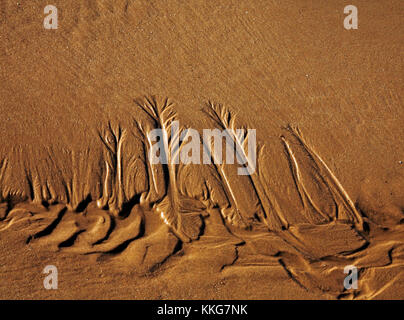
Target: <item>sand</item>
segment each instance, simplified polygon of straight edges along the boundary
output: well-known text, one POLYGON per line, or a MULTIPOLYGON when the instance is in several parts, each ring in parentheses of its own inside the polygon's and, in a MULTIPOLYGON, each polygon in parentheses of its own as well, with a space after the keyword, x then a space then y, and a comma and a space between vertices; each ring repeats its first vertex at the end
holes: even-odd
MULTIPOLYGON (((58 30, 45 30, 43 25, 45 1, 3 1, 0 5, 0 299, 402 299, 404 294, 404 202, 403 14, 404 4, 401 0, 372 1, 355 0, 359 13, 359 29, 347 30, 343 27, 345 1, 272 0, 260 1, 194 1, 114 0, 52 1, 58 9, 58 30), (238 163, 186 164, 151 164, 148 155, 153 146, 148 136, 153 129, 163 129, 170 147, 175 137, 170 134, 173 121, 178 121, 181 130, 192 128, 202 136, 203 129, 254 129, 256 134, 256 166, 250 175, 237 175, 238 163), (44 267, 51 265, 58 267, 58 290, 44 289, 44 267), (344 288, 345 266, 356 266, 359 275, 358 288, 344 288)), ((238 135, 229 136, 240 157, 247 154, 247 142, 254 138, 250 132, 244 144, 238 135)), ((200 151, 207 147, 201 142, 200 151)))

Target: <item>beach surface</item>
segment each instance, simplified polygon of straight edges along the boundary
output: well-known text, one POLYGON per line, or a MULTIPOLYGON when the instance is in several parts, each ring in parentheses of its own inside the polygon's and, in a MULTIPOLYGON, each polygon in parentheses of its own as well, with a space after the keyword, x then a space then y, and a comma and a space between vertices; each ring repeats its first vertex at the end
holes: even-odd
POLYGON ((192 1, 118 0, 52 1, 58 12, 58 29, 44 29, 46 1, 0 1, 0 299, 402 299, 404 295, 404 148, 403 61, 404 1, 354 0, 358 11, 358 29, 344 29, 346 1, 240 0, 192 1), (188 163, 181 160, 190 158, 186 129, 198 134, 191 154, 199 160, 211 145, 202 140, 204 129, 228 130, 232 152, 254 166, 248 175, 240 175, 238 170, 247 164, 218 161, 208 156, 210 163, 188 163), (154 146, 149 134, 160 129, 171 148, 183 133, 176 149, 181 155, 179 163, 151 163, 149 155, 154 146), (58 273, 58 290, 44 289, 45 266, 56 266, 58 273), (343 286, 349 265, 358 273, 357 288, 343 286), (172 132, 173 124, 178 123, 178 136, 172 132))

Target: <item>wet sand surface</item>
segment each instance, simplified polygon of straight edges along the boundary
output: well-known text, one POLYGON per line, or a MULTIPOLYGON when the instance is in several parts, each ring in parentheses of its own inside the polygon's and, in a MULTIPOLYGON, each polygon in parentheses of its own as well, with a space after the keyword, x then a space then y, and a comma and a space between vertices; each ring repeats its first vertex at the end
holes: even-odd
MULTIPOLYGON (((401 0, 355 1, 359 14, 359 29, 348 31, 343 26, 345 1, 199 1, 94 0, 78 1, 52 1, 58 9, 58 30, 46 30, 43 25, 45 1, 4 1, 0 5, 0 299, 402 299, 404 292, 404 159, 403 56, 404 4, 401 0), (158 128, 164 133, 168 148, 176 143, 172 129, 176 122, 181 133, 192 127, 198 134, 200 159, 209 146, 202 141, 203 129, 230 130, 229 140, 236 155, 249 160, 248 142, 256 141, 255 166, 250 175, 238 175, 239 163, 216 163, 211 156, 211 164, 151 163, 148 156, 153 148, 149 133, 158 128), (51 264, 58 268, 58 290, 44 290, 44 267, 51 264), (345 266, 354 265, 359 273, 358 289, 344 289, 345 266), (235 129, 247 129, 239 136, 235 129)), ((177 145, 181 155, 188 155, 187 138, 177 145)))

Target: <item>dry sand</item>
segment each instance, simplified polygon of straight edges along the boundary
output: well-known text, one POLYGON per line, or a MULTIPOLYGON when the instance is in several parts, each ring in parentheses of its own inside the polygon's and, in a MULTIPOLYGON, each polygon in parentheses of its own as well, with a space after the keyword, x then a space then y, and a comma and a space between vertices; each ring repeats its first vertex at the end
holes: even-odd
POLYGON ((0 1, 0 299, 333 299, 403 299, 404 293, 404 155, 403 60, 404 2, 400 0, 354 0, 359 10, 359 30, 345 30, 343 26, 345 1, 271 0, 174 1, 112 0, 52 1, 59 11, 58 30, 43 29, 44 9, 48 1, 0 1), (235 175, 236 165, 150 164, 146 155, 151 146, 145 137, 150 130, 171 124, 174 119, 189 128, 249 128, 257 130, 257 170, 250 176, 235 175), (45 265, 58 266, 59 290, 45 290, 43 284, 45 265), (344 289, 344 267, 352 264, 359 269, 358 289, 344 289))

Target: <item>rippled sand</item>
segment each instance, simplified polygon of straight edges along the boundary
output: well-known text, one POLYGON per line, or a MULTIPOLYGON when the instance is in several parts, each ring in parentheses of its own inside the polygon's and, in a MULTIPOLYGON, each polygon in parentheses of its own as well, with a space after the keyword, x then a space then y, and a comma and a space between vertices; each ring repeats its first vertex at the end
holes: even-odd
MULTIPOLYGON (((45 1, 19 3, 7 0, 0 5, 0 131, 0 298, 5 299, 316 299, 402 299, 404 292, 404 137, 403 78, 403 1, 355 1, 359 11, 359 30, 344 30, 344 1, 315 4, 311 1, 168 1, 92 0, 72 2, 54 1, 59 13, 58 30, 43 29, 45 1), (155 128, 167 133, 167 148, 176 143, 170 129, 177 120, 181 130, 193 128, 202 135, 203 129, 256 129, 256 166, 251 175, 238 175, 239 163, 188 164, 184 163, 152 164, 148 156, 153 144, 149 135, 155 128), (55 264, 59 277, 58 291, 43 288, 44 267, 55 264), (358 289, 344 289, 345 266, 354 265, 359 271, 358 289)), ((248 157, 248 142, 252 134, 229 136, 237 157, 248 157)), ((179 144, 179 153, 186 149, 186 139, 179 144)), ((200 141, 200 154, 210 147, 200 141)))

